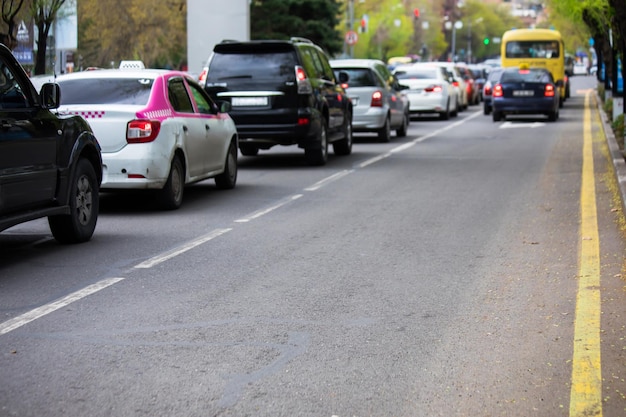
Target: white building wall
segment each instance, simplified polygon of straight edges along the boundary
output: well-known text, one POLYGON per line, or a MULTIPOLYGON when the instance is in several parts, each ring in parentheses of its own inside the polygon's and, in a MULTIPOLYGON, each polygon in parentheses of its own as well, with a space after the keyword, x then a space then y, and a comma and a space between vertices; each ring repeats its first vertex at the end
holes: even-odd
POLYGON ((245 41, 250 40, 249 0, 187 0, 187 50, 188 70, 192 73, 199 74, 201 71, 215 44, 219 43, 224 39, 231 39, 245 41))

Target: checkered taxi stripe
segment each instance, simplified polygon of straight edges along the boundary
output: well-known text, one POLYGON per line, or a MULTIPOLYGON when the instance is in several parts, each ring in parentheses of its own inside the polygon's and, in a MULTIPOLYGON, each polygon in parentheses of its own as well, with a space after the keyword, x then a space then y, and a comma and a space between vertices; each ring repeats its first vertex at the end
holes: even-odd
POLYGON ((94 119, 101 118, 105 115, 106 111, 70 111, 66 113, 68 114, 77 115, 81 116, 86 119, 94 119))

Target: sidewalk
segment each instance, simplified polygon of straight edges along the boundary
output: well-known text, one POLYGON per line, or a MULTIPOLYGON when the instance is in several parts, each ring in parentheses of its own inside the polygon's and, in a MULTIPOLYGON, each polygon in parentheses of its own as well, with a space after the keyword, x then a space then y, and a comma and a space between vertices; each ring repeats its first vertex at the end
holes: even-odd
POLYGON ((614 134, 607 116, 602 107, 602 99, 596 94, 596 100, 598 104, 598 112, 599 112, 603 128, 608 145, 614 168, 614 171, 619 187, 622 205, 622 211, 626 216, 626 163, 623 155, 619 148, 614 134))

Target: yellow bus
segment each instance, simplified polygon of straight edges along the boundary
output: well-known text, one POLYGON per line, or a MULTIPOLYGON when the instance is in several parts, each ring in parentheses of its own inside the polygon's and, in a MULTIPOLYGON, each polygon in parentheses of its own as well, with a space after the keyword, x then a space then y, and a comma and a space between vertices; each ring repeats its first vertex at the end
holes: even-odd
POLYGON ((533 67, 540 67, 545 68, 550 71, 555 81, 559 85, 560 95, 560 106, 562 106, 566 98, 565 57, 564 43, 559 31, 547 29, 513 29, 505 32, 501 39, 501 61, 503 67, 526 65, 533 67))

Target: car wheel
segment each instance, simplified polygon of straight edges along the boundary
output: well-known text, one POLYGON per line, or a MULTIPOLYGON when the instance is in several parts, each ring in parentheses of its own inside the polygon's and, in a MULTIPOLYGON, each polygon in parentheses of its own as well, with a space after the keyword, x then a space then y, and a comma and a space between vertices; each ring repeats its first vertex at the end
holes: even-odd
POLYGON ((259 149, 256 147, 248 145, 241 145, 241 143, 239 147, 241 152, 243 156, 254 156, 258 155, 259 149))
POLYGON ((391 130, 389 118, 388 116, 385 120, 385 123, 382 128, 379 129, 378 133, 378 137, 379 141, 384 142, 390 142, 391 138, 391 130))
POLYGON ((494 110, 492 115, 493 119, 494 122, 498 122, 502 120, 502 114, 501 112, 497 112, 494 110))
POLYGON ((158 199, 161 207, 168 210, 178 209, 182 203, 185 181, 185 173, 182 162, 178 156, 175 156, 172 162, 169 175, 166 183, 162 190, 159 191, 158 195, 158 199))
POLYGON ((51 231, 56 240, 62 243, 79 243, 87 241, 91 238, 95 229, 99 210, 99 193, 97 177, 94 167, 87 159, 81 158, 77 164, 73 180, 70 185, 70 198, 69 202, 70 210, 70 214, 62 215, 49 216, 48 220, 51 231))
POLYGON ((237 149, 235 145, 235 142, 231 142, 226 157, 224 169, 223 173, 220 174, 215 177, 215 183, 218 189, 230 189, 234 188, 236 184, 238 168, 237 157, 237 149))
POLYGON ((484 103, 483 110, 484 115, 489 115, 491 113, 491 109, 485 104, 484 103))
POLYGON ((457 102, 455 107, 454 110, 452 110, 450 114, 452 118, 453 117, 457 117, 458 115, 458 102, 457 102))
POLYGON ((448 102, 445 111, 440 113, 440 119, 443 120, 449 120, 450 116, 449 101, 448 102))
POLYGON ((344 139, 333 142, 333 148, 335 155, 343 156, 350 155, 352 150, 353 139, 352 122, 352 115, 348 114, 346 119, 346 123, 344 127, 344 139))
POLYGON ((409 114, 405 112, 403 115, 402 124, 399 129, 396 130, 396 136, 399 137, 406 137, 408 131, 408 127, 410 120, 409 114))
POLYGON ((319 148, 309 148, 305 149, 305 157, 309 165, 314 165, 318 166, 325 165, 327 161, 328 157, 328 143, 326 123, 323 119, 321 128, 319 134, 318 133, 319 148))

